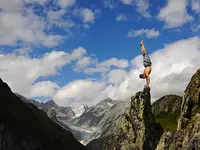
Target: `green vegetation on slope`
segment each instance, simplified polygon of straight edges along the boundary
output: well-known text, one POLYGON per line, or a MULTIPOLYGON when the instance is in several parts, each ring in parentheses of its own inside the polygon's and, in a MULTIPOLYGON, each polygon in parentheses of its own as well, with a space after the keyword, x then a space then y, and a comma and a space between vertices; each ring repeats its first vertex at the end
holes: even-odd
POLYGON ((168 130, 173 131, 175 131, 177 128, 177 123, 178 119, 180 116, 181 111, 182 97, 175 95, 167 95, 162 97, 158 100, 152 105, 152 111, 156 120, 157 123, 160 123, 164 131, 168 130))
POLYGON ((167 112, 161 112, 157 115, 154 116, 156 120, 157 123, 160 123, 164 131, 170 130, 171 131, 175 131, 177 127, 177 121, 180 116, 180 110, 177 110, 175 113, 171 114, 170 114, 167 112))

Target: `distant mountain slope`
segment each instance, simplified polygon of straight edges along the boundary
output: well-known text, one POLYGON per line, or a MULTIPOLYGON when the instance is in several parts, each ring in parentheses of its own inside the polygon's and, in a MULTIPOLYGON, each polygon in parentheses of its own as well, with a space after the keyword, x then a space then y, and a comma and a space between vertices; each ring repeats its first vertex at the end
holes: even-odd
POLYGON ((94 106, 91 107, 84 113, 79 117, 71 120, 71 124, 84 128, 88 130, 92 130, 95 134, 91 134, 91 136, 90 137, 86 136, 86 138, 83 138, 82 143, 86 144, 92 140, 101 136, 101 137, 106 136, 116 131, 117 127, 118 127, 118 123, 123 114, 128 106, 128 102, 120 101, 114 101, 109 98, 106 99, 100 102, 94 106))
POLYGON ((97 129, 98 128, 102 131, 101 136, 102 137, 106 136, 116 131, 119 127, 119 123, 123 115, 123 113, 127 112, 128 110, 129 103, 128 102, 120 101, 118 102, 111 107, 110 109, 105 112, 104 116, 99 122, 97 125, 97 129))
POLYGON ((87 105, 82 104, 82 105, 76 108, 74 108, 72 109, 75 114, 75 117, 79 117, 84 113, 87 111, 88 107, 87 105))
POLYGON ((104 113, 116 103, 117 103, 116 101, 112 101, 112 100, 108 98, 109 99, 104 99, 106 100, 101 101, 97 104, 96 105, 89 108, 88 108, 86 112, 84 113, 79 117, 73 120, 73 124, 74 123, 78 125, 83 126, 87 128, 96 127, 100 120, 104 117, 104 113))
POLYGON ((57 124, 47 117, 46 113, 40 110, 34 105, 30 103, 25 102, 19 97, 14 94, 11 90, 6 83, 4 83, 0 78, 0 138, 0 149, 5 150, 14 150, 18 149, 35 150, 35 149, 40 150, 67 150, 65 149, 74 150, 85 150, 84 146, 79 143, 74 137, 71 132, 65 130, 57 124))
POLYGON ((152 111, 157 122, 161 124, 164 130, 176 130, 177 126, 178 119, 180 116, 181 111, 182 97, 175 95, 167 95, 162 97, 154 103, 153 103, 152 107, 152 111))

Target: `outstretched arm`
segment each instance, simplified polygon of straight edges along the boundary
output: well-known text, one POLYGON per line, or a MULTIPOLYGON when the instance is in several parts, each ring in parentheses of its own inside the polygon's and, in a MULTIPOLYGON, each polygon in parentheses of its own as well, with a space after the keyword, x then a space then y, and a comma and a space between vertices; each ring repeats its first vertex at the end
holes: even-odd
POLYGON ((142 55, 143 54, 147 53, 146 52, 145 45, 144 47, 144 42, 143 39, 140 43, 142 55))

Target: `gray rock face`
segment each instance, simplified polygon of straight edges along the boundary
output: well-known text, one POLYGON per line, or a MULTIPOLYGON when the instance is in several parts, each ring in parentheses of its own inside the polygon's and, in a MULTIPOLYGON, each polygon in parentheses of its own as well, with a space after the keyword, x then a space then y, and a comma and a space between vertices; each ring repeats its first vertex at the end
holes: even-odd
POLYGON ((13 93, 6 83, 4 83, 0 78, 0 149, 3 150, 62 150, 71 149, 76 150, 85 150, 85 147, 78 142, 74 137, 71 132, 64 129, 49 118, 44 111, 38 109, 34 104, 28 103, 23 100, 19 97, 13 93))
POLYGON ((106 99, 100 102, 94 106, 93 106, 89 108, 88 109, 88 110, 79 117, 71 121, 73 122, 73 123, 78 125, 83 126, 86 128, 98 127, 97 126, 97 125, 99 122, 104 116, 104 115, 108 109, 110 109, 113 105, 117 103, 116 101, 112 101, 112 100, 108 98, 109 99, 106 99))
POLYGON ((169 149, 170 150, 199 150, 200 148, 200 69, 198 69, 196 73, 193 76, 184 93, 184 95, 181 107, 181 115, 178 122, 177 131, 173 132, 169 137, 166 132, 164 133, 157 147, 157 150, 161 150, 165 148, 169 149), (163 138, 165 142, 163 142, 163 138))
POLYGON ((136 95, 132 97, 131 98, 131 106, 128 113, 125 113, 122 118, 120 128, 115 134, 93 141, 86 146, 90 150, 101 150, 99 149, 107 150, 151 150, 155 149, 162 133, 162 129, 160 125, 156 123, 152 113, 150 101, 150 91, 146 89, 144 89, 144 91, 136 93, 136 95))

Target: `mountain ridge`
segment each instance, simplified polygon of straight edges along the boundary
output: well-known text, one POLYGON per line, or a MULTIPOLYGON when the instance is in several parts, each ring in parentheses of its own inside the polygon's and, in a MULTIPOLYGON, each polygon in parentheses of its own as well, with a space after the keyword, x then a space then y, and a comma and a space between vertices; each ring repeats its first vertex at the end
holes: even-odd
POLYGON ((76 150, 85 150, 84 146, 79 143, 74 137, 71 132, 65 130, 57 124, 47 117, 46 113, 40 110, 33 104, 29 104, 27 103, 11 91, 10 87, 0 78, 0 121, 1 119, 0 128, 0 149, 6 150, 23 149, 31 150, 35 149, 40 150, 52 150, 56 149, 63 150, 68 148, 76 150))

